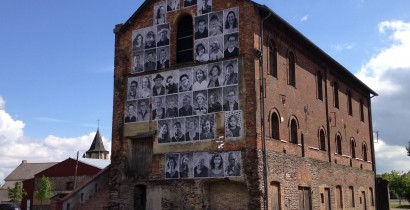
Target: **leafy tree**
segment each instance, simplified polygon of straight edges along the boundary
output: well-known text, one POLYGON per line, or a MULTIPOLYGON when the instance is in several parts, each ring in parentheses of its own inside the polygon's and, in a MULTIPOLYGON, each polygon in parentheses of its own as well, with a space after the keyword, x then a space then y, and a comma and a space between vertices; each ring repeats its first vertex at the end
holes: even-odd
POLYGON ((41 180, 40 187, 38 188, 37 189, 34 194, 36 199, 40 200, 40 205, 44 204, 43 203, 43 201, 50 199, 52 195, 51 190, 52 186, 50 181, 48 177, 43 176, 41 180))
POLYGON ((8 187, 8 195, 12 202, 18 204, 20 204, 23 198, 26 194, 26 193, 22 187, 22 184, 20 182, 16 182, 14 185, 14 188, 12 188, 8 187))
POLYGON ((389 187, 393 194, 397 195, 397 196, 399 200, 399 204, 401 205, 401 201, 404 197, 404 199, 408 199, 410 195, 410 176, 407 175, 407 173, 396 171, 394 170, 389 173, 385 173, 381 175, 383 177, 382 178, 386 179, 390 182, 389 187))

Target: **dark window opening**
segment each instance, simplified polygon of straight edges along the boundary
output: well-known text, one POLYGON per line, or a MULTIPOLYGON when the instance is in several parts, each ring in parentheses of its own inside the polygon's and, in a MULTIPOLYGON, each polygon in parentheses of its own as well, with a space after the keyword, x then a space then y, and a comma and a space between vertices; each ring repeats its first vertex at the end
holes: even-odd
POLYGON ((176 61, 177 63, 181 63, 193 61, 193 21, 192 16, 188 15, 182 17, 179 22, 178 24, 177 39, 176 61))
POLYGON ((352 138, 350 143, 351 149, 351 156, 352 158, 356 158, 355 149, 356 146, 354 138, 353 140, 352 138))
POLYGON ((146 208, 146 186, 144 185, 136 185, 134 188, 134 210, 145 210, 146 208))
POLYGON ((319 149, 323 151, 327 150, 326 149, 326 142, 325 133, 323 129, 320 129, 319 137, 320 141, 319 149))
POLYGON ((280 139, 279 134, 279 118, 277 114, 278 113, 273 113, 271 117, 271 133, 272 131, 271 135, 273 139, 278 139, 278 140, 280 139))
POLYGON ((342 136, 338 135, 336 137, 336 153, 340 155, 342 155, 342 148, 341 137, 342 136))
POLYGON ((360 100, 360 119, 363 123, 364 121, 364 109, 363 100, 360 100))
POLYGON ((362 148, 363 152, 362 150, 363 155, 363 159, 364 161, 368 161, 367 152, 367 148, 366 144, 363 144, 362 148))
POLYGON ((349 188, 350 202, 350 207, 355 207, 355 201, 354 194, 354 190, 353 186, 350 186, 349 188))
POLYGON ((334 99, 334 106, 335 108, 339 108, 339 89, 337 81, 336 83, 335 81, 333 85, 334 99))
POLYGON ((298 131, 297 124, 296 120, 292 119, 291 122, 291 129, 290 136, 291 134, 290 139, 291 143, 298 144, 298 136, 297 129, 298 131))
POLYGON ((277 48, 275 43, 272 39, 269 43, 269 71, 270 75, 276 78, 277 78, 277 48))
POLYGON ((352 103, 352 96, 351 91, 349 91, 347 92, 348 98, 348 114, 351 116, 353 116, 352 103))
POLYGON ((318 71, 317 74, 317 95, 318 99, 323 101, 323 92, 322 81, 323 83, 322 79, 322 75, 320 71, 318 71))
POLYGON ((288 78, 289 82, 288 80, 289 85, 296 87, 294 86, 296 86, 296 82, 295 67, 295 57, 293 53, 291 52, 290 51, 288 60, 289 62, 289 70, 288 75, 289 73, 288 77, 290 78, 288 78))
POLYGON ((70 181, 66 183, 66 190, 73 190, 74 188, 74 183, 71 181, 70 181))

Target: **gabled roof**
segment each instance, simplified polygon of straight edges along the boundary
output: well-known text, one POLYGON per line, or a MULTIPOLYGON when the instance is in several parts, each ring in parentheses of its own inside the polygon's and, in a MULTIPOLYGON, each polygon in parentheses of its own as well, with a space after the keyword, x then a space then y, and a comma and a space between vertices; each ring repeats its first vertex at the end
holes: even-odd
POLYGON ((109 153, 107 152, 109 151, 105 150, 104 145, 102 141, 101 135, 100 134, 99 129, 98 129, 93 141, 88 151, 86 152, 98 152, 109 153))
POLYGON ((29 179, 34 178, 34 175, 55 165, 58 162, 40 163, 27 163, 26 161, 22 161, 22 163, 7 176, 4 180, 7 181, 21 181, 29 179))

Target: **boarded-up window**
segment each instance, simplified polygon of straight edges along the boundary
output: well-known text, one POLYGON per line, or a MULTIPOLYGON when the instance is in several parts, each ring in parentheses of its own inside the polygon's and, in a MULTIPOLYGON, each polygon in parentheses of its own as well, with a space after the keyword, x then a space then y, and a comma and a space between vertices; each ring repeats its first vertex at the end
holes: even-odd
POLYGON ((272 182, 271 185, 271 210, 280 210, 280 183, 276 182, 272 182))
POLYGON ((325 208, 326 210, 330 210, 331 209, 330 194, 330 190, 329 188, 325 188, 325 193, 324 191, 325 199, 325 203, 324 201, 325 208))
POLYGON ((337 209, 343 209, 343 200, 342 187, 340 186, 336 186, 336 203, 337 209))
POLYGON ((355 203, 354 190, 353 186, 349 186, 349 199, 350 207, 355 207, 355 203))
POLYGON ((143 176, 147 174, 149 169, 151 166, 152 162, 153 146, 153 142, 152 138, 139 138, 137 139, 132 139, 132 155, 131 168, 135 173, 135 175, 139 176, 143 176))
POLYGON ((374 200, 373 189, 371 188, 369 188, 370 203, 371 206, 374 206, 374 200))
POLYGON ((277 114, 278 113, 273 113, 271 116, 271 135, 273 139, 277 139, 278 140, 280 139, 279 134, 279 118, 277 114))
POLYGON ((298 139, 297 128, 298 130, 297 126, 297 123, 295 119, 292 119, 291 122, 291 126, 290 124, 291 129, 290 134, 290 139, 291 143, 298 144, 298 139))
POLYGON ((319 141, 320 145, 319 143, 320 150, 325 151, 326 149, 326 142, 325 133, 323 129, 320 129, 319 134, 319 141))
POLYGON ((310 187, 305 187, 299 186, 299 210, 311 210, 311 200, 310 191, 310 187))

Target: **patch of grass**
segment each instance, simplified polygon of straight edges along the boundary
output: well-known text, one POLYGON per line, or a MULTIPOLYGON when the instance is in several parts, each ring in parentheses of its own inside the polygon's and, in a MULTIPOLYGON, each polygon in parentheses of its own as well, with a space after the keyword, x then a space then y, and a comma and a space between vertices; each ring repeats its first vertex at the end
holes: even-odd
POLYGON ((390 207, 393 208, 406 209, 410 209, 410 205, 403 205, 395 204, 391 204, 390 207))

